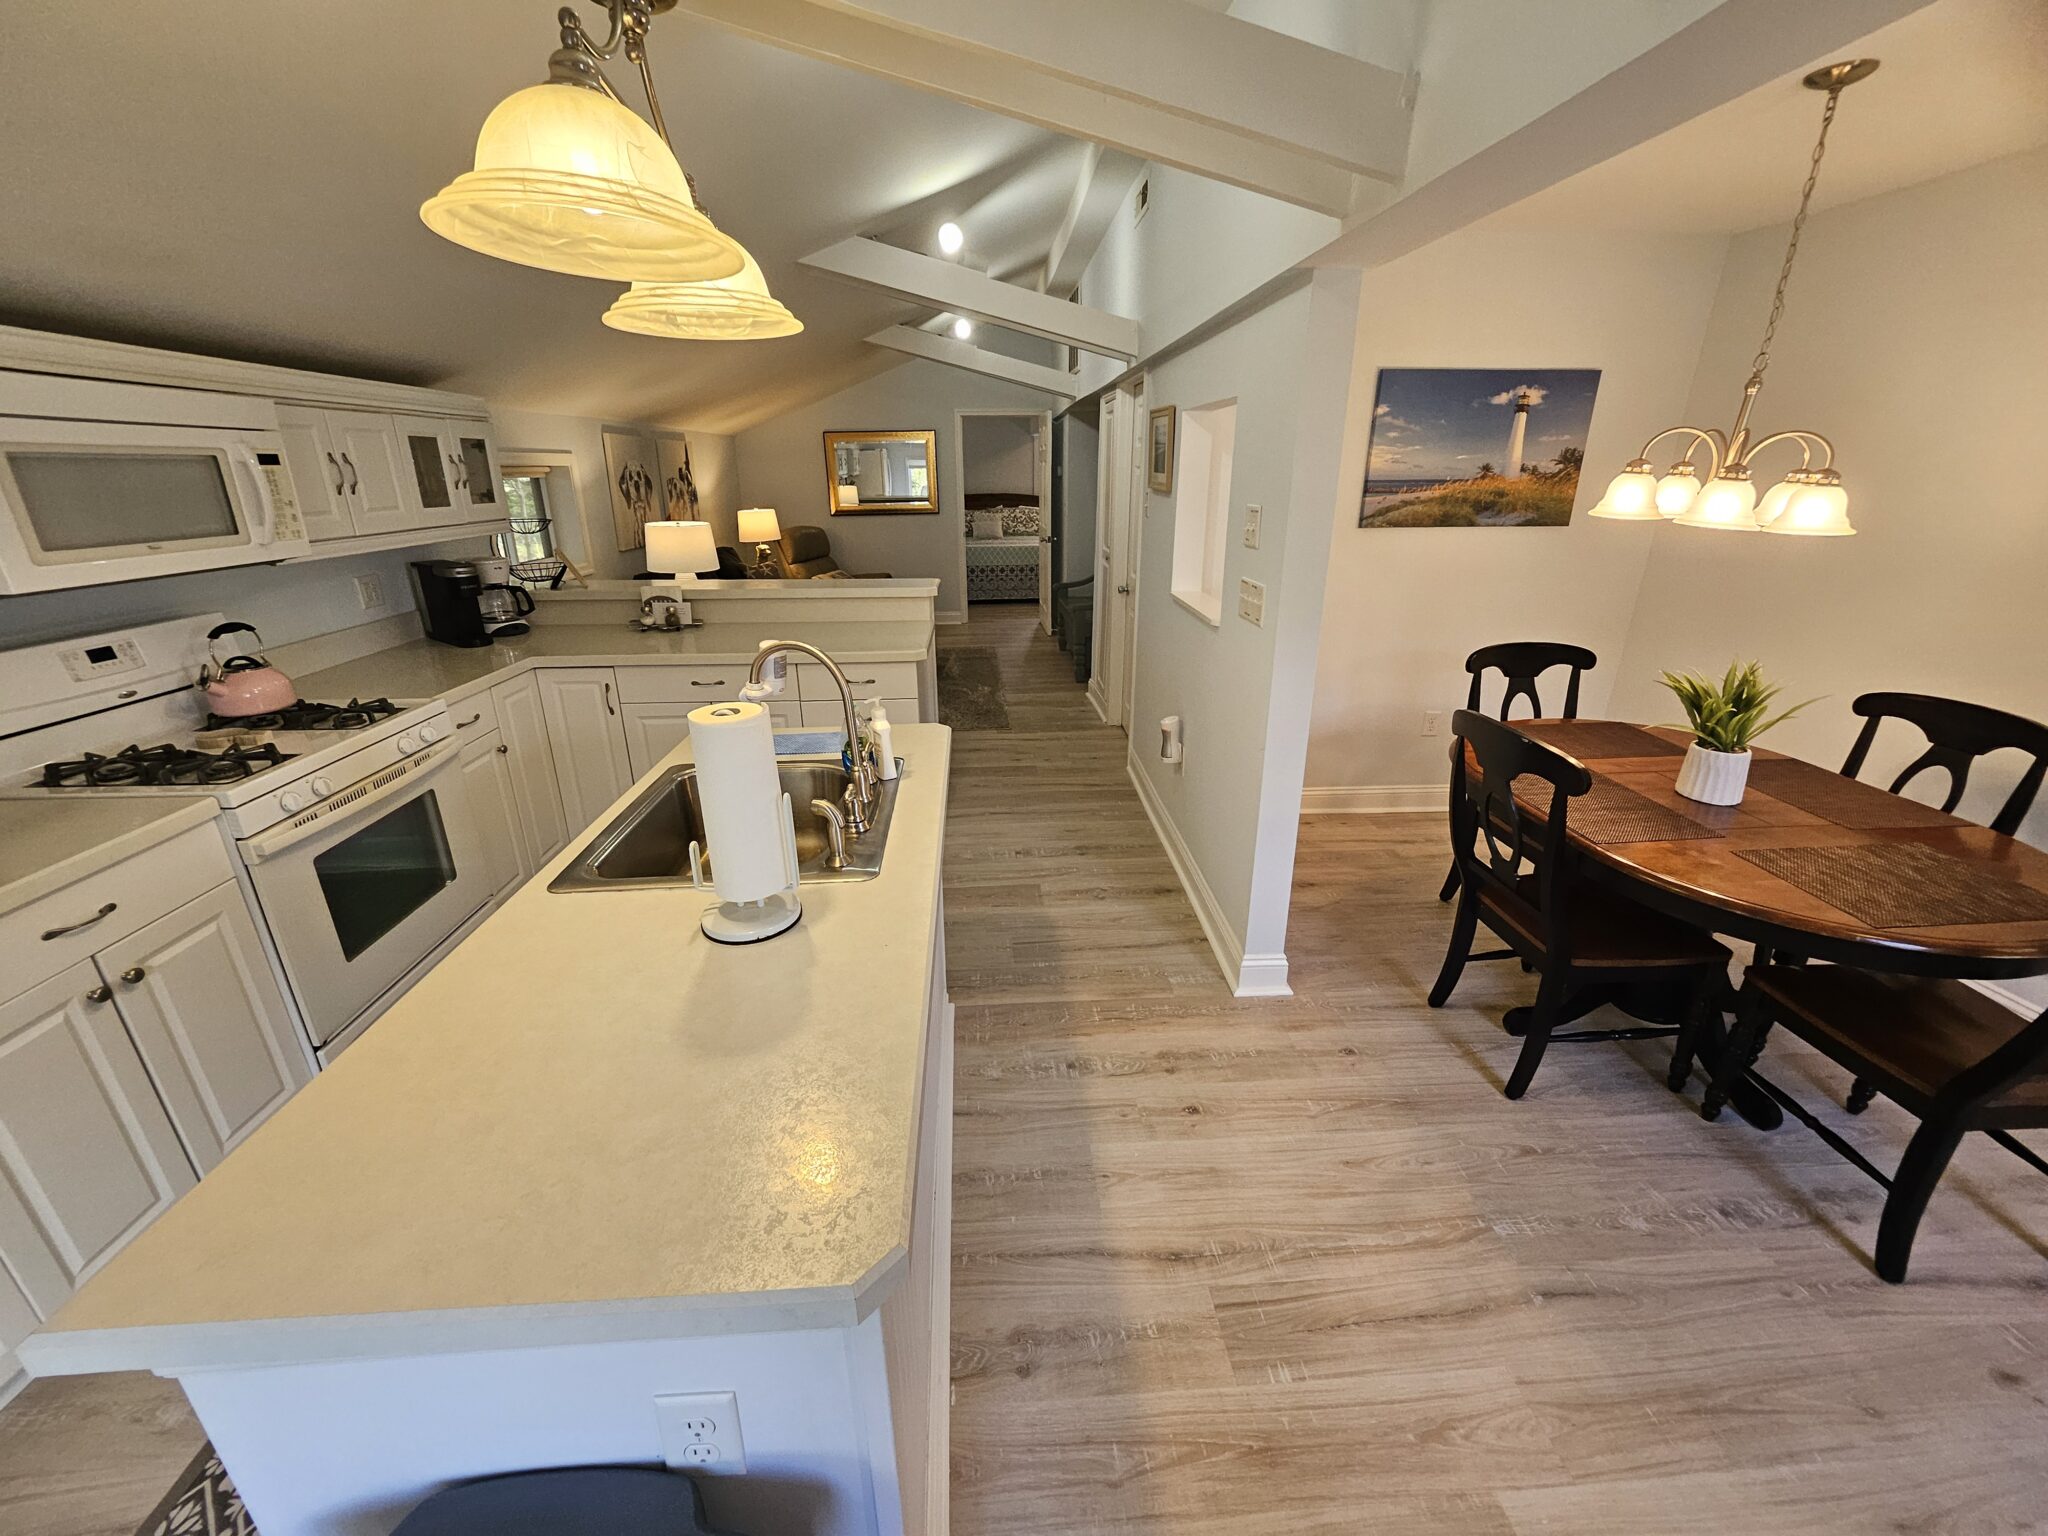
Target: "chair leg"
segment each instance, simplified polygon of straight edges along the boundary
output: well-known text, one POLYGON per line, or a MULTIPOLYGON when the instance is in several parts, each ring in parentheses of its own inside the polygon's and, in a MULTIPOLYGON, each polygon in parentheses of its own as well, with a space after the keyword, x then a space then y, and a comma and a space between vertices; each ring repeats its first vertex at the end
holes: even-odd
POLYGON ((1433 1008, 1441 1007, 1449 998, 1458 982, 1470 952, 1477 921, 1478 901, 1469 890, 1462 894, 1455 910, 1449 943, 1439 976, 1428 996, 1428 1005, 1433 1008))
POLYGON ((1877 1088, 1873 1082, 1859 1077, 1855 1081, 1845 1103, 1846 1112, 1854 1115, 1863 1113, 1876 1096, 1877 1088))
POLYGON ((1438 895, 1439 902, 1448 902, 1459 888, 1460 877, 1457 865, 1453 861, 1438 895))
POLYGON ((1895 1174, 1881 1219, 1876 1252, 1876 1269, 1881 1278, 1895 1285, 1904 1281, 1917 1228, 1927 1204, 1963 1134, 1963 1127, 1954 1121, 1924 1121, 1913 1136, 1895 1174))
POLYGON ((1738 994, 1734 1025, 1728 1035, 1719 1059, 1711 1064, 1711 1080, 1702 1101, 1701 1117, 1710 1121, 1716 1120, 1731 1094, 1760 1056, 1768 1033, 1774 1022, 1763 1000, 1746 988, 1738 994))
POLYGON ((1525 1093, 1543 1058, 1552 1032, 1557 1026, 1564 998, 1564 984, 1560 973, 1553 971, 1545 974, 1523 1038, 1522 1048, 1504 1091, 1509 1100, 1519 1100, 1525 1093))
POLYGON ((1691 1003, 1674 1044, 1673 1054, 1667 1073, 1667 1087, 1674 1092, 1682 1092, 1690 1080, 1709 1013, 1716 1005, 1717 988, 1710 979, 1701 985, 1691 1003))

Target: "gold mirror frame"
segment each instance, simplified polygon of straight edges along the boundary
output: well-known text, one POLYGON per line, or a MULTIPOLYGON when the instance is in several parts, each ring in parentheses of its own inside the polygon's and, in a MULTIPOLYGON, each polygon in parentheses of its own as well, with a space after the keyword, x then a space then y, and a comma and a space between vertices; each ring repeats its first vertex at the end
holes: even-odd
POLYGON ((836 516, 901 515, 936 514, 939 510, 937 476, 937 435, 935 430, 899 430, 895 431, 828 431, 823 434, 829 515, 836 516), (841 444, 884 443, 891 442, 919 442, 925 448, 926 478, 926 495, 919 500, 844 501, 837 473, 837 450, 841 444))

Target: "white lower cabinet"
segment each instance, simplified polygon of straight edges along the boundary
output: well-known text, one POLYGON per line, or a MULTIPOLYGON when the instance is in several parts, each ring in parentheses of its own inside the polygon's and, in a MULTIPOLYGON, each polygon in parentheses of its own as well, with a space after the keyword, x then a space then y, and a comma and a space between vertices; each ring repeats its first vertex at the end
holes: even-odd
POLYGON ((515 796, 509 764, 510 751, 497 730, 473 740, 464 738, 461 756, 461 770, 478 831, 485 845, 494 897, 501 901, 511 894, 535 868, 528 851, 515 806, 515 796))
MULTIPOLYGON (((802 728, 809 731, 834 731, 844 738, 844 707, 840 701, 824 702, 806 699, 801 705, 802 728)), ((891 725, 920 723, 919 705, 915 699, 884 698, 882 703, 891 725)), ((867 718, 863 709, 861 718, 867 718)))
POLYGON ((94 955, 96 965, 197 1170, 205 1174, 312 1077, 311 1071, 239 885, 229 881, 94 955))
POLYGON ((193 1169, 114 1004, 113 993, 92 961, 80 961, 0 1006, 0 1257, 40 1318, 48 1318, 80 1282, 196 1182, 193 1169))
MULTIPOLYGON (((492 688, 489 697, 499 725, 513 803, 531 873, 548 863, 565 845, 569 835, 561 790, 556 774, 537 676, 531 674, 492 688)), ((457 711, 458 722, 469 711, 457 711)))
POLYGON ((613 669, 608 667, 548 668, 539 673, 541 702, 548 740, 571 838, 590 826, 631 785, 633 774, 613 669))

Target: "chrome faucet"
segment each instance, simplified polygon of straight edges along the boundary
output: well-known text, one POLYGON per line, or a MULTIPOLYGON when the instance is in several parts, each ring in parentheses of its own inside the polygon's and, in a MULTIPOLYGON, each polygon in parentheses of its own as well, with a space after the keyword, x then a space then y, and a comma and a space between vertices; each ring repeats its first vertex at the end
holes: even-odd
POLYGON ((823 651, 801 641, 763 641, 751 664, 749 681, 741 691, 741 699, 754 703, 780 693, 786 679, 786 665, 782 654, 793 650, 814 659, 825 667, 840 692, 852 771, 851 781, 844 797, 845 831, 856 835, 868 829, 877 793, 877 782, 871 762, 861 745, 859 725, 850 684, 841 668, 823 651))

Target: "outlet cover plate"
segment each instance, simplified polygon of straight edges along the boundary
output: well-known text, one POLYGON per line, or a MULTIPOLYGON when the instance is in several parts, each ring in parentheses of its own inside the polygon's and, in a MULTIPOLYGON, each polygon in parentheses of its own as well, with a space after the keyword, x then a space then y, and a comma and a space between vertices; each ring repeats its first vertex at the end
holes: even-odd
POLYGON ((1239 583, 1237 612, 1239 617, 1262 627, 1265 590, 1263 584, 1248 578, 1242 578, 1239 583))
POLYGON ((374 611, 385 606, 381 576, 365 573, 356 575, 353 579, 355 594, 358 605, 364 611, 374 611))
POLYGON ((1260 547, 1263 508, 1257 504, 1248 504, 1245 509, 1243 532, 1243 546, 1254 550, 1260 547))
POLYGON ((709 1393, 657 1395, 654 1400, 656 1420, 665 1463, 672 1469, 716 1475, 733 1475, 745 1472, 746 1466, 736 1395, 730 1391, 709 1393))

